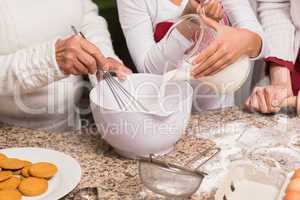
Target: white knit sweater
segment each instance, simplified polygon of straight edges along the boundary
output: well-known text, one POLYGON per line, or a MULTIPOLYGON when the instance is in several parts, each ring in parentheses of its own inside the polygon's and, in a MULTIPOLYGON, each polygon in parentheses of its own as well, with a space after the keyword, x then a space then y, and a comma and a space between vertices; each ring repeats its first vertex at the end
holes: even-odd
POLYGON ((55 55, 55 44, 58 38, 65 37, 72 34, 70 26, 74 25, 83 32, 84 32, 88 39, 97 45, 106 56, 115 57, 106 23, 104 19, 98 15, 98 10, 96 5, 90 0, 28 0, 24 1, 14 0, 0 0, 0 121, 7 123, 33 128, 41 128, 53 131, 61 131, 66 129, 74 124, 76 105, 81 95, 82 81, 80 77, 68 76, 61 72, 56 62, 55 55))
POLYGON ((300 0, 257 0, 258 12, 260 19, 266 34, 266 38, 269 44, 270 52, 269 56, 279 58, 286 61, 295 62, 300 45, 300 0))

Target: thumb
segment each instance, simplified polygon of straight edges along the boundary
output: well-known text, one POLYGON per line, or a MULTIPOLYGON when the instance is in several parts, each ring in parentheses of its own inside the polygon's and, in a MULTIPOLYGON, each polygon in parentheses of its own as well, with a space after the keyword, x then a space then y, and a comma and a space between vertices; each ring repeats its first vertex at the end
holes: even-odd
POLYGON ((218 32, 219 28, 220 28, 220 24, 214 20, 204 15, 202 15, 202 18, 205 24, 210 27, 214 29, 214 30, 218 32))

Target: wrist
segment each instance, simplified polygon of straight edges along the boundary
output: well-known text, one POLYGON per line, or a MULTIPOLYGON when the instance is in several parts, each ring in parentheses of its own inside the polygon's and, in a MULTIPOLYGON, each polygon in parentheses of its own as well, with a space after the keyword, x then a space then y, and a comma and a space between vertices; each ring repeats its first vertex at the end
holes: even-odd
POLYGON ((287 88, 289 94, 291 95, 293 94, 292 90, 292 86, 290 72, 288 69, 281 66, 279 66, 274 63, 273 62, 270 66, 270 73, 271 85, 285 87, 283 88, 287 88))
POLYGON ((249 39, 250 45, 249 44, 248 54, 250 58, 254 58, 258 56, 260 53, 262 49, 262 40, 260 36, 258 34, 251 31, 247 31, 249 35, 249 39))
POLYGON ((262 40, 260 36, 258 34, 248 30, 244 30, 246 35, 248 36, 244 37, 247 39, 247 43, 246 56, 247 54, 250 58, 254 58, 257 57, 260 53, 262 49, 262 40))

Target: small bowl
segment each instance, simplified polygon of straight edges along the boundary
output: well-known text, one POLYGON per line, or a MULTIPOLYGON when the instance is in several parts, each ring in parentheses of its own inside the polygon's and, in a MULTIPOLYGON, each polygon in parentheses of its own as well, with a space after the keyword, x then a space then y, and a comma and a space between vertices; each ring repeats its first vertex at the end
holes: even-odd
POLYGON ((143 73, 129 75, 125 81, 121 82, 122 86, 127 90, 147 108, 151 112, 135 111, 126 111, 119 108, 108 85, 105 80, 100 81, 90 93, 91 107, 94 118, 98 129, 104 139, 120 154, 126 157, 133 158, 141 156, 147 156, 150 154, 154 154, 158 155, 167 153, 173 149, 174 145, 181 137, 188 123, 190 116, 193 97, 193 88, 186 82, 171 82, 166 84, 165 96, 161 98, 161 86, 163 83, 163 76, 143 73))

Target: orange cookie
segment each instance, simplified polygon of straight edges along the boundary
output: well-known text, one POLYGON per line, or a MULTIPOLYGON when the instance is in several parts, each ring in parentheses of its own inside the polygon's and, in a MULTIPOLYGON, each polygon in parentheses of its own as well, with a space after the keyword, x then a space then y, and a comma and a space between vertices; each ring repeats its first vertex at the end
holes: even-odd
POLYGON ((28 166, 24 167, 21 171, 21 175, 25 177, 26 178, 28 178, 30 176, 29 171, 29 170, 31 166, 28 166))
POLYGON ((5 181, 1 182, 0 183, 0 190, 15 190, 19 185, 21 181, 19 180, 21 179, 13 176, 11 177, 5 181))
POLYGON ((4 181, 10 178, 13 174, 11 171, 1 171, 0 174, 0 182, 4 181))
POLYGON ((7 157, 7 156, 1 153, 0 154, 0 161, 6 159, 7 157))
POLYGON ((32 162, 25 160, 23 160, 24 164, 24 167, 32 165, 32 162))
POLYGON ((2 168, 8 170, 17 170, 21 169, 27 165, 27 163, 21 160, 13 158, 6 158, 8 159, 1 160, 0 163, 0 168, 2 168))
POLYGON ((34 177, 43 178, 44 178, 48 179, 52 177, 56 174, 57 170, 58 170, 56 166, 50 163, 42 162, 34 164, 29 168, 29 174, 34 177))
POLYGON ((37 196, 42 194, 46 192, 48 188, 48 181, 44 179, 38 178, 30 177, 22 180, 18 188, 21 193, 25 196, 37 196))
POLYGON ((21 200, 22 198, 22 197, 21 193, 16 190, 1 190, 0 193, 0 200, 21 200))

